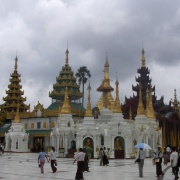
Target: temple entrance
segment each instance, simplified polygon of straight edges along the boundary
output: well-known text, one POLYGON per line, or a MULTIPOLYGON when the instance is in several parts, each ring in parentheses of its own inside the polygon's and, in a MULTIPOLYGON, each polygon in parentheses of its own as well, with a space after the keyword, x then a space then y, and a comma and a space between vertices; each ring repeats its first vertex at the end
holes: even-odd
POLYGON ((40 152, 41 148, 44 148, 45 137, 33 137, 33 148, 30 150, 33 152, 40 152))
POLYGON ((115 154, 114 155, 115 159, 124 159, 124 146, 125 148, 124 138, 120 136, 116 136, 118 137, 115 137, 114 142, 114 152, 115 154))
POLYGON ((86 137, 83 141, 83 148, 87 148, 88 146, 92 148, 92 152, 91 157, 94 158, 94 146, 93 139, 89 137, 86 137))

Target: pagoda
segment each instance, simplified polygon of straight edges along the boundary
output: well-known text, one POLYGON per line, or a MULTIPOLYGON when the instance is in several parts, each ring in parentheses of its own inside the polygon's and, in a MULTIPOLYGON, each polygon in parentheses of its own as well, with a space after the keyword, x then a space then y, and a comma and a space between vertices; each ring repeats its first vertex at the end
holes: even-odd
POLYGON ((1 105, 0 104, 1 112, 5 114, 6 121, 8 119, 13 119, 16 113, 17 109, 17 104, 19 104, 19 113, 25 113, 30 109, 30 105, 25 105, 26 97, 25 98, 23 97, 24 93, 25 92, 20 89, 22 89, 22 85, 20 85, 21 79, 20 80, 21 75, 18 72, 18 59, 16 55, 15 61, 14 72, 9 76, 11 76, 10 80, 10 84, 8 85, 8 89, 6 92, 6 97, 3 97, 3 101, 5 101, 5 103, 1 105))
POLYGON ((112 110, 114 106, 114 100, 111 93, 114 89, 115 88, 111 87, 110 83, 109 72, 109 66, 108 57, 106 54, 106 60, 104 66, 104 78, 101 84, 97 89, 98 92, 102 92, 102 94, 96 106, 101 110, 104 108, 108 108, 108 109, 112 110))
MULTIPOLYGON (((122 104, 122 108, 123 114, 125 119, 129 119, 131 115, 132 120, 133 119, 134 119, 138 113, 139 99, 140 97, 142 102, 141 106, 143 106, 140 108, 145 110, 144 114, 147 114, 148 105, 149 101, 147 97, 152 96, 151 98, 152 100, 152 104, 156 104, 154 103, 158 100, 157 99, 155 95, 155 86, 152 87, 151 85, 151 81, 152 81, 149 76, 150 72, 150 70, 146 67, 145 60, 145 53, 144 49, 142 49, 141 66, 137 71, 137 73, 140 75, 137 77, 135 77, 135 79, 137 83, 136 87, 132 85, 132 90, 136 92, 136 95, 133 94, 133 95, 134 96, 129 98, 125 97, 125 102, 123 106, 122 104), (141 97, 138 96, 141 95, 141 97), (148 94, 151 93, 150 95, 148 94), (142 92, 139 92, 140 91, 142 92)), ((159 104, 157 104, 156 109, 158 109, 159 104)))
POLYGON ((85 112, 85 110, 81 104, 80 103, 80 97, 81 99, 83 95, 80 91, 80 86, 76 83, 76 79, 74 76, 74 74, 69 65, 69 56, 68 58, 69 52, 67 48, 66 53, 66 55, 65 64, 60 72, 58 77, 56 78, 56 82, 57 83, 53 84, 53 89, 50 93, 49 91, 49 97, 53 98, 52 99, 52 104, 46 109, 49 110, 53 110, 61 108, 63 104, 65 95, 66 87, 68 90, 68 100, 69 98, 72 114, 75 116, 84 116, 85 112))

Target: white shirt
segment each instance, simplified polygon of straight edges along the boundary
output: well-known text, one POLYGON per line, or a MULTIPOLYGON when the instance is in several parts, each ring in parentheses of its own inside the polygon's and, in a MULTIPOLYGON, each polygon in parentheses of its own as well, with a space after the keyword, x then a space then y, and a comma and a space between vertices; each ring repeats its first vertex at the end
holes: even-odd
POLYGON ((171 151, 170 147, 167 147, 166 150, 167 152, 171 152, 171 151))
POLYGON ((171 157, 170 155, 170 159, 174 162, 172 162, 172 167, 175 167, 177 165, 178 157, 178 153, 176 152, 172 152, 171 157))
POLYGON ((145 152, 143 150, 139 150, 137 154, 136 159, 138 159, 139 158, 139 154, 140 154, 140 159, 145 159, 145 152))
POLYGON ((77 153, 75 156, 75 160, 78 161, 84 161, 85 153, 81 152, 77 153))
POLYGON ((48 157, 52 160, 56 160, 56 155, 57 153, 52 150, 50 152, 50 157, 48 157))

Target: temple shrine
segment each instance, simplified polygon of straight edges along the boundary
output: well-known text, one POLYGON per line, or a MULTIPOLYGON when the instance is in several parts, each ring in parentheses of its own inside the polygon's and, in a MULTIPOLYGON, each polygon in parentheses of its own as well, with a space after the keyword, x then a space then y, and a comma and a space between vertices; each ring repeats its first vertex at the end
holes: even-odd
POLYGON ((109 71, 110 65, 107 54, 104 66, 104 78, 97 89, 97 93, 101 93, 100 97, 95 107, 91 108, 91 85, 89 81, 87 90, 88 94, 87 101, 87 106, 85 109, 79 101, 84 96, 80 91, 80 87, 77 83, 73 72, 69 64, 69 49, 66 50, 65 64, 62 68, 58 76, 51 92, 49 92, 49 96, 52 100, 50 105, 46 109, 39 101, 32 111, 30 111, 30 105, 25 104, 26 98, 23 98, 24 93, 20 84, 21 80, 18 71, 18 57, 15 58, 15 62, 14 71, 11 75, 10 83, 6 92, 6 97, 3 99, 4 103, 0 105, 0 143, 5 144, 5 151, 25 152, 30 151, 35 152, 39 152, 40 148, 44 147, 46 151, 53 145, 61 157, 72 157, 75 151, 81 147, 91 146, 93 149, 93 157, 97 157, 100 147, 106 147, 111 158, 131 158, 134 150, 134 145, 139 142, 143 142, 152 146, 152 151, 147 151, 145 156, 151 157, 153 150, 157 149, 158 143, 164 147, 168 145, 176 146, 180 146, 180 121, 179 117, 180 109, 175 89, 174 96, 174 101, 170 101, 168 105, 165 104, 163 95, 159 100, 155 94, 155 86, 152 86, 150 75, 150 70, 146 67, 145 54, 144 48, 142 49, 141 66, 137 71, 139 75, 136 79, 137 86, 132 85, 132 89, 136 94, 129 98, 125 97, 124 105, 120 103, 119 92, 119 82, 116 78, 115 88, 110 84, 110 76, 109 71), (111 95, 115 89, 115 97, 111 95))

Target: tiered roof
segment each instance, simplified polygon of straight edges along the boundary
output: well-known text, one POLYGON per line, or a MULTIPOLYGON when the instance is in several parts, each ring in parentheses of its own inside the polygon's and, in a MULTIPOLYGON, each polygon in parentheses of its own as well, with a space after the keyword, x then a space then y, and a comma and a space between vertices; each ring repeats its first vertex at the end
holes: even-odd
POLYGON ((24 93, 25 92, 21 90, 22 88, 21 84, 20 86, 21 78, 20 80, 21 75, 18 72, 18 63, 17 65, 18 59, 16 55, 15 61, 14 72, 9 76, 11 76, 10 80, 10 84, 8 85, 8 89, 6 92, 6 97, 3 97, 3 99, 5 102, 4 104, 0 105, 1 111, 6 114, 6 119, 11 118, 9 119, 13 118, 17 110, 17 104, 19 104, 19 112, 25 113, 26 112, 30 109, 30 105, 25 105, 26 97, 25 98, 23 97, 24 93))
POLYGON ((75 116, 84 116, 85 112, 85 111, 84 107, 80 104, 80 101, 76 101, 83 97, 83 93, 80 92, 80 87, 76 82, 76 78, 74 77, 74 73, 69 65, 69 56, 68 58, 69 52, 67 48, 66 53, 66 55, 65 64, 60 72, 58 77, 56 78, 56 82, 53 86, 53 90, 50 92, 49 93, 49 97, 51 97, 53 101, 51 105, 46 109, 49 110, 53 110, 61 108, 63 105, 64 100, 65 96, 66 88, 68 89, 68 93, 67 91, 69 101, 71 108, 71 113, 75 116))
POLYGON ((81 87, 76 83, 76 77, 75 79, 74 74, 69 65, 68 60, 69 60, 68 57, 69 52, 67 48, 66 53, 66 62, 64 66, 63 66, 61 71, 60 72, 59 76, 56 78, 56 82, 53 86, 53 88, 52 92, 49 93, 49 97, 51 97, 53 99, 62 101, 64 100, 65 92, 65 88, 68 87, 68 93, 69 99, 70 101, 75 100, 81 99, 80 98, 84 95, 80 92, 79 88, 81 87))

